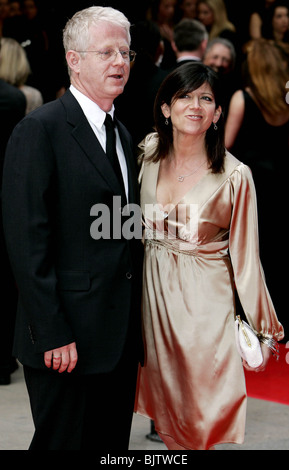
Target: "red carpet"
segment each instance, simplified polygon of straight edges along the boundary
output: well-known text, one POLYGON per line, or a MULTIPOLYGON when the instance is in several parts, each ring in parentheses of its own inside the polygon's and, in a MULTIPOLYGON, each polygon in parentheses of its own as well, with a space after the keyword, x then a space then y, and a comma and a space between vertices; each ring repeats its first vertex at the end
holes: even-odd
POLYGON ((253 398, 275 402, 283 404, 289 405, 289 343, 285 344, 280 344, 280 356, 277 362, 275 358, 271 358, 265 371, 257 373, 245 371, 245 374, 247 386, 247 392, 248 396, 253 398))

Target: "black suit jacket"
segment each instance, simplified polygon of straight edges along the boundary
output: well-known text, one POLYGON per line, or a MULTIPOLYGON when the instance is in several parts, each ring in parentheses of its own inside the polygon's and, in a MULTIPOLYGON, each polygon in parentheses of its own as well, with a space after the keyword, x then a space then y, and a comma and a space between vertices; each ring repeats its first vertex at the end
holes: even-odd
MULTIPOLYGON (((130 324, 137 344, 140 344, 140 296, 142 253, 141 240, 121 238, 94 239, 91 235, 91 226, 96 217, 91 215, 91 208, 96 204, 103 204, 110 213, 112 222, 114 197, 121 195, 121 188, 111 167, 81 108, 71 92, 67 91, 62 98, 47 104, 25 117, 15 129, 8 145, 5 160, 3 182, 3 222, 9 255, 19 290, 19 302, 15 334, 14 353, 23 364, 38 368, 44 367, 43 352, 76 341, 79 358, 77 370, 83 373, 97 373, 111 370, 119 360, 130 324)), ((118 127, 127 163, 129 182, 129 202, 138 204, 139 199, 135 160, 132 150, 131 136, 119 121, 118 127)), ((122 194, 122 205, 127 204, 122 194)))

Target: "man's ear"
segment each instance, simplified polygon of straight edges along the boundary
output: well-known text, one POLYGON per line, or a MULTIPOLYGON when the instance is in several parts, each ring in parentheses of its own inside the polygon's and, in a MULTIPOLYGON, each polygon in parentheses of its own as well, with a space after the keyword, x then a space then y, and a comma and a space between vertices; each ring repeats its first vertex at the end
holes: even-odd
POLYGON ((79 72, 79 67, 81 59, 80 55, 78 52, 71 50, 69 50, 66 55, 66 60, 69 67, 69 68, 75 72, 79 72))

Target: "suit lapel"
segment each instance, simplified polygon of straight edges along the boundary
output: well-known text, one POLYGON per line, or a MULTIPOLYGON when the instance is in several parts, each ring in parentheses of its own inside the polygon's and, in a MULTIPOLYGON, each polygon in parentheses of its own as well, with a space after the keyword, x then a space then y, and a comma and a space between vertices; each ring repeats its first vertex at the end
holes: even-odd
POLYGON ((72 127, 71 134, 77 142, 97 171, 110 187, 113 192, 117 195, 123 194, 123 190, 111 166, 101 145, 96 137, 79 104, 70 91, 68 90, 60 99, 65 107, 67 114, 67 121, 72 127))

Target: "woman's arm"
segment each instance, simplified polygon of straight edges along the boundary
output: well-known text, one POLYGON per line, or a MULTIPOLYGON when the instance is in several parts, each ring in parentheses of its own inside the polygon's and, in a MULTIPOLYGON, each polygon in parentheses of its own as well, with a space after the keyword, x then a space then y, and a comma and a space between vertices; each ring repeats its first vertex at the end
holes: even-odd
POLYGON ((228 115, 225 128, 225 145, 228 150, 232 148, 242 124, 244 116, 245 108, 245 104, 242 90, 237 90, 233 95, 230 102, 229 108, 228 115))
POLYGON ((253 12, 251 16, 249 22, 249 35, 251 39, 257 39, 261 38, 261 33, 262 21, 260 16, 257 12, 253 12))
POLYGON ((258 218, 256 192, 252 175, 250 170, 246 165, 240 164, 238 168, 232 175, 230 179, 232 186, 232 215, 230 229, 229 249, 234 273, 234 279, 239 298, 246 318, 251 327, 262 336, 265 344, 263 348, 264 358, 264 363, 260 366, 259 371, 265 365, 270 355, 266 348, 275 345, 275 342, 283 339, 284 335, 284 330, 277 317, 271 297, 267 287, 259 252, 258 218))

